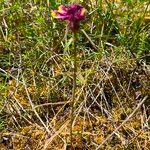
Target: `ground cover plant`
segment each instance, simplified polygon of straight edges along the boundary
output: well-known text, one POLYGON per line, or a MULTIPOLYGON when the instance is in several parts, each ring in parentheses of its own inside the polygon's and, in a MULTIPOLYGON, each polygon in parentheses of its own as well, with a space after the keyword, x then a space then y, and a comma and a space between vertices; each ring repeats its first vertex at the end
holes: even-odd
POLYGON ((126 150, 131 149, 141 149, 148 150, 150 147, 150 49, 150 4, 149 0, 85 0, 78 1, 68 0, 47 1, 49 0, 32 0, 28 1, 10 0, 6 1, 4 0, 0 2, 0 149, 5 150, 21 150, 25 149, 38 150, 79 149, 83 150, 108 149, 122 149, 126 150), (70 134, 71 106, 72 98, 74 57, 73 56, 73 39, 71 31, 67 28, 65 23, 51 17, 51 11, 56 9, 62 4, 66 6, 74 2, 79 3, 87 10, 86 17, 81 23, 76 47, 77 54, 76 87, 74 105, 75 106, 72 123, 72 142, 73 148, 71 147, 70 134))

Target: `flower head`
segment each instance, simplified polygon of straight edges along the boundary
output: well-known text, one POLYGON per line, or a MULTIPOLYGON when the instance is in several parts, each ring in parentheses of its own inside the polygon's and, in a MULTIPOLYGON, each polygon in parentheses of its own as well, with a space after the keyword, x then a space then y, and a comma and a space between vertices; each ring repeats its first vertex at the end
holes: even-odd
POLYGON ((79 5, 75 4, 71 4, 67 6, 61 5, 58 7, 58 10, 55 10, 51 11, 51 15, 55 18, 61 19, 62 20, 66 20, 69 24, 70 29, 74 32, 78 30, 79 29, 80 21, 85 19, 86 9, 83 7, 79 5))

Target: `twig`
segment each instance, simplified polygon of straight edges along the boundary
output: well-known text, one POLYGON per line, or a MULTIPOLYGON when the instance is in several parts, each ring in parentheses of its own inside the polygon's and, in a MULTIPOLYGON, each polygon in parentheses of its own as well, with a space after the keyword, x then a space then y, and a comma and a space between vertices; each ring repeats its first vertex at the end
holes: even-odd
POLYGON ((23 74, 22 76, 23 84, 28 98, 29 100, 29 102, 33 111, 43 126, 47 132, 48 133, 50 133, 50 131, 41 118, 37 112, 32 101, 28 91, 27 86, 24 79, 23 74))
POLYGON ((61 105, 66 104, 71 102, 69 101, 63 101, 65 102, 60 102, 50 103, 46 103, 38 105, 33 108, 36 108, 50 105, 61 105))
POLYGON ((83 29, 81 30, 86 37, 89 41, 95 50, 97 50, 98 47, 97 47, 91 39, 83 29))
POLYGON ((127 119, 122 122, 122 124, 117 127, 111 134, 106 137, 106 139, 95 149, 97 150, 103 146, 101 145, 104 145, 116 132, 129 120, 135 113, 140 107, 148 97, 149 96, 145 96, 143 99, 137 106, 133 111, 127 118, 127 119))

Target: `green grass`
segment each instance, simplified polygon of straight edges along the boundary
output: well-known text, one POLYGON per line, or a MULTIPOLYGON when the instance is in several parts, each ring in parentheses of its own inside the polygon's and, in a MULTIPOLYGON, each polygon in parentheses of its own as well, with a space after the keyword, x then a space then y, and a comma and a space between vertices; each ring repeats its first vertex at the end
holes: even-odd
MULTIPOLYGON (((78 35, 77 54, 77 86, 75 106, 76 106, 75 113, 73 133, 73 139, 74 146, 78 149, 89 149, 93 150, 99 147, 112 132, 129 116, 144 97, 148 98, 144 101, 145 109, 143 105, 125 124, 121 126, 115 134, 102 145, 102 149, 146 149, 149 145, 148 141, 149 133, 149 121, 147 117, 149 112, 150 84, 149 80, 150 58, 150 7, 149 0, 122 0, 114 1, 90 0, 88 1, 82 0, 81 3, 88 11, 86 20, 82 22, 78 35)), ((0 140, 0 146, 5 149, 11 149, 12 144, 14 149, 23 149, 26 147, 42 150, 45 146, 48 149, 62 149, 65 147, 69 148, 70 141, 69 136, 69 125, 70 103, 72 95, 72 83, 73 49, 72 36, 71 32, 66 33, 66 23, 53 19, 50 15, 51 9, 55 9, 61 4, 66 4, 71 3, 71 0, 59 0, 55 1, 41 0, 22 1, 17 0, 10 2, 0 1, 0 104, 0 137, 7 137, 10 141, 6 144, 0 140)))

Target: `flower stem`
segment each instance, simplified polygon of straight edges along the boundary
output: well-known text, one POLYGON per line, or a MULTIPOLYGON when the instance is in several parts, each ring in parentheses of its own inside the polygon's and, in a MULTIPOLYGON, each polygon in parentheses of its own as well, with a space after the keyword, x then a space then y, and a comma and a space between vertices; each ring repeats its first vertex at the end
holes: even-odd
POLYGON ((73 49, 74 47, 73 52, 73 62, 74 60, 73 69, 73 84, 72 95, 71 110, 71 121, 70 126, 71 124, 70 131, 70 138, 71 146, 71 150, 73 150, 73 135, 72 130, 73 126, 74 114, 74 106, 75 98, 76 88, 76 84, 77 70, 77 56, 76 43, 77 35, 74 31, 73 40, 73 49))

